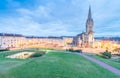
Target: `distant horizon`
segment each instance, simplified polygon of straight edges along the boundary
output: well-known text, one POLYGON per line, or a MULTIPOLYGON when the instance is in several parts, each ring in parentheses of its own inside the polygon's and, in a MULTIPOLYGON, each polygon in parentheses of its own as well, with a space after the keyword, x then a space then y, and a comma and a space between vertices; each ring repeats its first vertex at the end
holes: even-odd
MULTIPOLYGON (((1 34, 14 34, 12 35, 16 34, 17 35, 21 35, 27 37, 75 37, 77 35, 64 35, 58 36, 50 35, 46 36, 42 35, 44 36, 40 35, 42 36, 36 35, 27 35, 16 33, 0 33, 1 34)), ((120 36, 95 36, 95 38, 98 37, 107 37, 105 38, 112 37, 119 37, 120 39, 120 36)))
POLYGON ((75 36, 78 34, 79 34, 84 31, 85 33, 86 22, 88 14, 89 5, 91 5, 92 12, 92 16, 94 21, 94 27, 95 37, 101 37, 105 36, 109 37, 112 36, 114 37, 119 36, 120 38, 120 31, 119 27, 120 21, 120 8, 118 7, 120 3, 120 1, 116 1, 102 0, 99 1, 89 0, 84 1, 80 0, 28 0, 30 1, 24 0, 1 0, 0 3, 1 7, 0 5, 0 32, 10 33, 17 33, 26 35, 45 36, 60 36, 64 35, 69 36, 75 36))

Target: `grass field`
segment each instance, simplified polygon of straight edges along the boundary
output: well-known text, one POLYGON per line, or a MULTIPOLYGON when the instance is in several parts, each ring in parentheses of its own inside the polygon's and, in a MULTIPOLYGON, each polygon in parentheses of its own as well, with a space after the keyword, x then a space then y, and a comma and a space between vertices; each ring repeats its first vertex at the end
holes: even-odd
POLYGON ((92 55, 92 57, 104 62, 118 69, 120 69, 120 59, 115 60, 113 59, 106 59, 101 57, 97 55, 92 55))
POLYGON ((120 77, 119 77, 105 69, 94 63, 84 58, 79 55, 70 53, 62 52, 50 52, 45 55, 44 55, 41 57, 25 59, 7 59, 2 56, 3 54, 4 56, 11 53, 5 52, 4 53, 0 53, 0 78, 100 78, 120 78, 120 77))

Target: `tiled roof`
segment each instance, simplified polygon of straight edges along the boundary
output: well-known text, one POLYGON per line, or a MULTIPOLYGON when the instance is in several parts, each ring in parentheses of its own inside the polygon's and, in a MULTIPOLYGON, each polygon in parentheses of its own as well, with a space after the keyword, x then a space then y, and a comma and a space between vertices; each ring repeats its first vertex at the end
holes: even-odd
POLYGON ((0 36, 10 36, 19 37, 23 37, 23 35, 19 34, 14 34, 4 33, 0 33, 0 36))

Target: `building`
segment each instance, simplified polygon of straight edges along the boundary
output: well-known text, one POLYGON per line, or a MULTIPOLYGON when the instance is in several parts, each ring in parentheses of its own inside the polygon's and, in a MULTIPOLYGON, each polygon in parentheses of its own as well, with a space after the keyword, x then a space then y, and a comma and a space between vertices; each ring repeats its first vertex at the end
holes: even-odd
POLYGON ((88 16, 86 23, 86 32, 82 32, 84 33, 79 34, 76 36, 74 38, 73 42, 75 46, 82 47, 93 47, 94 43, 94 30, 93 26, 94 28, 94 23, 91 12, 91 7, 89 7, 89 11, 88 16))
POLYGON ((18 49, 33 48, 44 48, 48 49, 46 48, 53 49, 64 49, 64 48, 66 45, 67 41, 62 38, 63 37, 44 37, 30 36, 25 36, 17 34, 12 34, 4 33, 0 33, 0 49, 5 49, 14 50, 18 49))
POLYGON ((24 36, 17 34, 10 34, 4 33, 0 33, 0 46, 1 50, 3 47, 3 49, 8 48, 6 49, 13 48, 19 48, 24 44, 25 40, 24 36))
POLYGON ((97 48, 102 49, 100 48, 107 50, 111 52, 112 51, 117 48, 120 48, 120 46, 118 42, 116 41, 112 41, 108 39, 105 39, 101 40, 95 40, 94 47, 97 48))

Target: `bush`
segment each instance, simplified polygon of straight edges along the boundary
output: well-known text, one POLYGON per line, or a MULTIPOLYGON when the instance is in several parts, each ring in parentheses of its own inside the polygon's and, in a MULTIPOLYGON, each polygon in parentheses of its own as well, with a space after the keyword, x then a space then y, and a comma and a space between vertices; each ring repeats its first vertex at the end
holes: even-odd
POLYGON ((39 57, 45 54, 45 52, 36 52, 30 56, 31 58, 34 57, 39 57))
POLYGON ((71 48, 66 51, 73 51, 73 49, 71 48))
POLYGON ((10 51, 7 49, 1 49, 0 52, 6 51, 10 51))
POLYGON ((103 52, 102 54, 102 57, 105 58, 110 59, 112 55, 111 52, 105 51, 107 52, 103 52))
POLYGON ((74 52, 81 53, 82 53, 82 50, 74 50, 74 52))
POLYGON ((65 51, 68 51, 73 52, 82 53, 82 50, 73 50, 72 48, 65 51))

